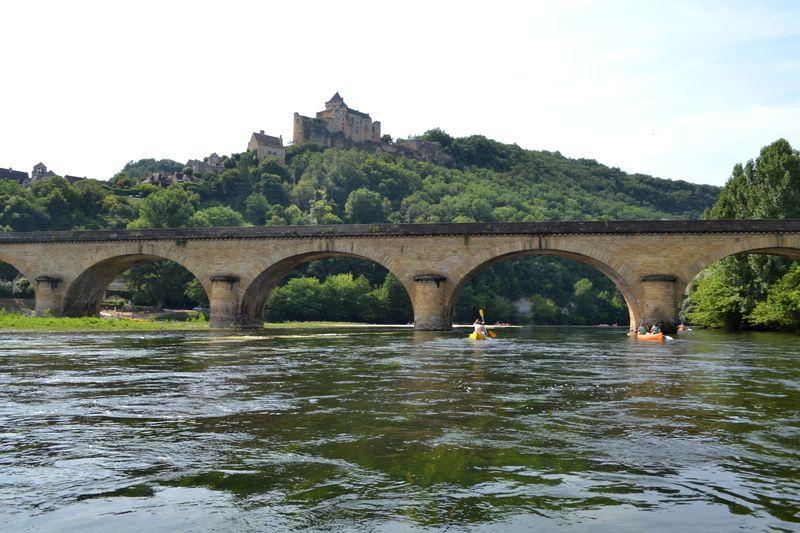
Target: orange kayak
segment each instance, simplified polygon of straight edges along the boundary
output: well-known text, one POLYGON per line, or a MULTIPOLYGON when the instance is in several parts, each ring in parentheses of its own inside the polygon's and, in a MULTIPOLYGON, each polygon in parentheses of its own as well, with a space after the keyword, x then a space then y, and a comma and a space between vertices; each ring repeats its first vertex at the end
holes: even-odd
POLYGON ((636 337, 638 340, 653 341, 663 341, 664 337, 663 333, 649 334, 637 334, 636 337))

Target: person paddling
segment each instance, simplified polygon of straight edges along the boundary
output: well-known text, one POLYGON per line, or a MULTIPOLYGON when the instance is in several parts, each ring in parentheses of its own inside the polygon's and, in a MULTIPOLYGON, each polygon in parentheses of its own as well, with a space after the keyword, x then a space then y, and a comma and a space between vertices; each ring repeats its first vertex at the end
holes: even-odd
POLYGON ((477 335, 481 335, 485 337, 488 335, 486 330, 485 323, 481 318, 477 318, 474 323, 474 333, 477 335))

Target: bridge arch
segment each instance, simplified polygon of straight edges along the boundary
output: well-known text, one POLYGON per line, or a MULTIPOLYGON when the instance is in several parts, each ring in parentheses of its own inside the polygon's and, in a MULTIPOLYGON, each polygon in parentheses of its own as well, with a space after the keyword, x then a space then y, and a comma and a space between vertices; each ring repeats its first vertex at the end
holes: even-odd
POLYGON ((29 265, 25 261, 15 257, 9 255, 0 250, 0 263, 5 263, 11 266, 17 270, 23 277, 30 280, 29 274, 33 273, 29 265))
MULTIPOLYGON (((239 319, 239 324, 246 328, 260 328, 264 321, 264 314, 266 302, 271 292, 284 277, 299 267, 315 261, 333 258, 352 258, 372 262, 378 264, 397 277, 405 289, 410 298, 412 296, 404 279, 395 272, 388 266, 378 259, 357 253, 333 250, 315 250, 286 257, 270 265, 252 279, 245 289, 242 296, 239 319)), ((414 303, 412 299, 412 307, 414 303)))
MULTIPOLYGON (((679 299, 683 297, 689 284, 704 270, 720 260, 732 256, 752 254, 781 256, 800 262, 800 236, 794 235, 781 235, 757 234, 740 237, 731 237, 730 241, 721 246, 710 247, 702 253, 697 255, 694 260, 686 262, 678 272, 676 281, 678 285, 676 293, 679 299)), ((680 301, 675 304, 679 305, 680 301)))
POLYGON ((199 280, 210 296, 210 288, 208 276, 203 276, 194 271, 191 265, 185 264, 172 254, 142 253, 123 253, 98 260, 82 270, 77 276, 65 289, 63 304, 63 315, 68 316, 84 316, 95 315, 99 312, 99 308, 109 284, 117 277, 131 267, 144 263, 165 260, 173 261, 183 267, 199 280))
MULTIPOLYGON (((34 299, 38 289, 38 284, 35 278, 30 276, 32 273, 29 266, 25 262, 14 257, 10 257, 6 254, 0 251, 0 265, 6 265, 17 271, 17 276, 20 276, 26 279, 29 283, 34 292, 34 299)), ((16 276, 14 279, 4 278, 0 278, 4 281, 11 281, 12 285, 12 290, 10 296, 12 298, 17 296, 13 290, 13 286, 16 281, 16 276)), ((6 273, 10 275, 12 273, 8 272, 6 273)))
POLYGON ((527 249, 505 252, 486 259, 482 263, 475 265, 456 282, 447 302, 446 312, 448 320, 452 323, 452 318, 455 305, 462 290, 476 275, 497 263, 518 258, 534 256, 542 257, 546 256, 557 257, 572 260, 591 267, 604 275, 611 280, 622 295, 628 308, 629 318, 631 326, 637 323, 641 314, 639 310, 636 295, 625 278, 615 269, 607 263, 589 255, 568 250, 549 248, 551 249, 527 249))

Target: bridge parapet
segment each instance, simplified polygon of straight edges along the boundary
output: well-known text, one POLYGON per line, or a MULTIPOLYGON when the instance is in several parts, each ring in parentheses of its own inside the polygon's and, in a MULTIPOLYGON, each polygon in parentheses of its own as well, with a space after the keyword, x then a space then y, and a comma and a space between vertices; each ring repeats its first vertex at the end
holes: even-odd
POLYGON ((350 238, 403 237, 522 235, 588 235, 687 234, 705 234, 800 233, 800 219, 761 219, 757 220, 655 220, 633 221, 557 221, 504 223, 500 222, 484 223, 402 224, 347 224, 333 225, 155 229, 135 230, 53 231, 0 233, 0 244, 62 242, 169 241, 239 239, 350 238))

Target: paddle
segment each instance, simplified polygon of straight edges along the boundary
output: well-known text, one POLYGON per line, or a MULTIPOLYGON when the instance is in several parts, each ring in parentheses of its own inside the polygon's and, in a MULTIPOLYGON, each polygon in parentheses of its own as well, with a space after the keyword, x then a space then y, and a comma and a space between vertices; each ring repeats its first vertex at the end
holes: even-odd
MULTIPOLYGON (((484 312, 483 308, 479 308, 479 314, 481 318, 481 319, 485 324, 484 312)), ((487 335, 492 338, 496 338, 496 333, 490 330, 486 330, 487 335)))

